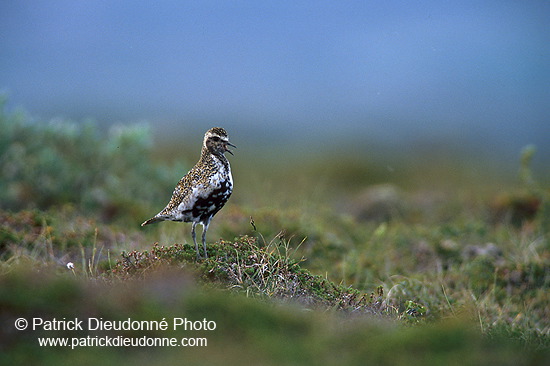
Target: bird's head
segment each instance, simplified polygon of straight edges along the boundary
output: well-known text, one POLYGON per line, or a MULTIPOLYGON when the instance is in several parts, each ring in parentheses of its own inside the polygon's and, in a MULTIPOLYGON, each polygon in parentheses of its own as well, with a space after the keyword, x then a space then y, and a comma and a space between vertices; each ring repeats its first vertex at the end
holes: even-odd
POLYGON ((232 151, 227 146, 236 147, 236 146, 229 142, 229 138, 225 129, 218 127, 214 127, 207 131, 204 138, 203 147, 207 149, 211 153, 215 155, 222 155, 227 152, 233 155, 232 151))

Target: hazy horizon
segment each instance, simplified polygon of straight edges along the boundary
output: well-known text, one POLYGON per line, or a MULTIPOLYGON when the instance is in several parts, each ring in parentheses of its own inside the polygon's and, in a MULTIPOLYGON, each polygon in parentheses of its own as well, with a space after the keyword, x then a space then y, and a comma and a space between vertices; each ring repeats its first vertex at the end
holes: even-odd
POLYGON ((0 6, 0 31, 3 36, 0 60, 0 90, 7 94, 10 107, 20 106, 39 119, 62 117, 78 121, 91 118, 104 125, 148 121, 158 136, 185 136, 187 131, 193 134, 221 124, 234 135, 268 143, 297 143, 309 140, 330 141, 346 140, 346 136, 395 148, 419 142, 471 147, 503 159, 517 157, 522 147, 531 143, 538 147, 537 159, 550 160, 550 30, 550 3, 543 1, 440 2, 356 1, 341 3, 300 1, 285 5, 275 2, 207 2, 167 1, 149 5, 127 1, 34 1, 3 2, 0 6))

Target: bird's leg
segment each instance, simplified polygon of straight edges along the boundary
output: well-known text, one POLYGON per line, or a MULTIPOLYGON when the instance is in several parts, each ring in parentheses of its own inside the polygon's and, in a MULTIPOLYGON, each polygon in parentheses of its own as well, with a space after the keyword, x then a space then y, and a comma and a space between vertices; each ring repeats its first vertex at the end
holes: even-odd
POLYGON ((196 239, 196 232, 195 230, 197 222, 193 222, 192 227, 192 235, 193 241, 195 245, 197 257, 197 259, 200 259, 199 251, 198 246, 196 239))
POLYGON ((207 232, 210 221, 211 220, 207 220, 203 225, 202 240, 205 257, 206 258, 208 258, 206 246, 206 232, 207 232))

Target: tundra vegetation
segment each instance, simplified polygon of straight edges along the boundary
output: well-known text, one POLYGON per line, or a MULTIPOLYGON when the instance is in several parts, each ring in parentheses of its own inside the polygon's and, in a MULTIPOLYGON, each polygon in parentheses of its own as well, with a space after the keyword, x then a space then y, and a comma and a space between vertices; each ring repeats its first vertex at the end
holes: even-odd
POLYGON ((105 132, 91 122, 37 121, 20 111, 7 111, 3 102, 0 107, 0 350, 5 364, 90 364, 118 362, 139 365, 187 361, 194 364, 389 364, 423 365, 432 363, 521 365, 542 364, 550 360, 550 204, 547 173, 533 168, 534 147, 526 147, 510 165, 519 173, 511 174, 478 157, 449 156, 428 150, 414 154, 389 154, 315 146, 304 151, 297 148, 288 151, 250 146, 231 135, 240 149, 231 159, 235 180, 234 195, 212 224, 208 236, 208 259, 196 261, 189 225, 168 222, 141 229, 140 223, 165 205, 175 184, 196 160, 200 142, 155 142, 148 125, 112 126, 105 132), (215 322, 215 330, 185 330, 179 329, 106 331, 28 329, 20 332, 13 327, 16 318, 87 319, 154 321, 181 319, 215 322), (207 338, 207 347, 93 347, 38 347, 39 337, 93 338, 106 337, 207 338))

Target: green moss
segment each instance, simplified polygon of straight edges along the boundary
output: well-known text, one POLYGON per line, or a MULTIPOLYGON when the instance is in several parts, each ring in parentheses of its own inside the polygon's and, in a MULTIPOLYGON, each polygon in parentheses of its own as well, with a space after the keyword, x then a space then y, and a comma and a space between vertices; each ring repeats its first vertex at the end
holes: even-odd
POLYGON ((148 251, 134 251, 122 254, 122 259, 118 260, 112 271, 112 275, 119 278, 142 277, 165 265, 175 266, 194 270, 204 282, 216 282, 218 286, 255 297, 276 299, 295 302, 314 308, 329 308, 377 313, 385 311, 379 305, 373 306, 374 296, 361 293, 354 289, 336 285, 327 279, 313 275, 307 270, 300 267, 299 263, 288 256, 288 248, 282 248, 283 244, 270 244, 266 247, 257 247, 255 238, 244 236, 232 242, 223 241, 208 246, 209 258, 201 262, 195 262, 195 250, 191 246, 177 244, 167 247, 156 244, 148 251))
MULTIPOLYGON (((170 364, 182 360, 196 365, 257 363, 262 364, 305 364, 326 365, 349 364, 403 365, 448 364, 480 364, 519 365, 544 364, 550 355, 538 338, 537 348, 523 347, 519 343, 510 340, 512 329, 494 329, 487 338, 477 331, 473 323, 464 319, 459 319, 413 327, 397 327, 393 324, 355 315, 342 316, 334 312, 306 311, 297 306, 261 301, 225 291, 193 286, 183 270, 152 272, 140 279, 133 278, 118 282, 105 281, 93 282, 78 277, 54 275, 28 268, 19 267, 8 273, 0 275, 0 304, 2 321, 7 325, 0 330, 3 360, 51 365, 87 360, 92 363, 120 362, 124 364, 147 365, 153 362, 170 364), (185 318, 193 321, 206 319, 215 323, 217 327, 211 331, 186 331, 182 328, 169 327, 166 331, 117 331, 89 332, 54 330, 14 331, 8 326, 19 317, 29 319, 36 316, 47 318, 87 319, 93 317, 108 320, 168 320, 171 324, 174 318, 185 318), (37 347, 37 337, 83 337, 87 336, 134 337, 206 337, 208 347, 151 347, 143 348, 103 347, 99 353, 97 347, 37 347)), ((410 308, 420 309, 419 304, 409 303, 410 308)))

